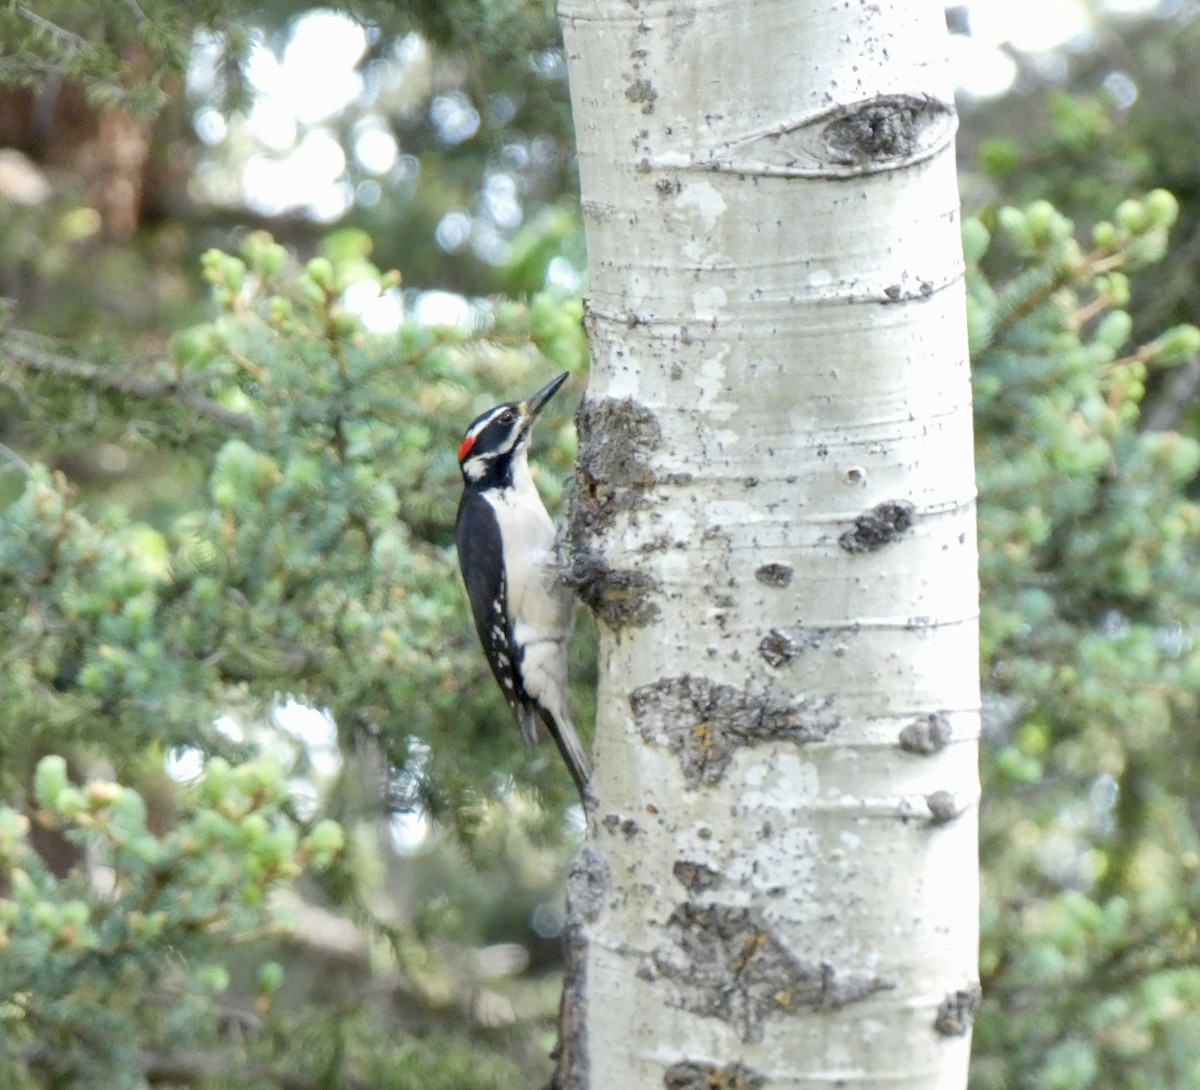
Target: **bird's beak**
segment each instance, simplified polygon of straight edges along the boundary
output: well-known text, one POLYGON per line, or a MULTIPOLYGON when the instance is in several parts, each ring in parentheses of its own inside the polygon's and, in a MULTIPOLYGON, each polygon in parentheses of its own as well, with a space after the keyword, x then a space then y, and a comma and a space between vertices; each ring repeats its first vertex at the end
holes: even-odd
POLYGON ((530 426, 551 398, 563 385, 569 377, 569 372, 564 372, 543 387, 528 399, 525 404, 525 409, 530 426))

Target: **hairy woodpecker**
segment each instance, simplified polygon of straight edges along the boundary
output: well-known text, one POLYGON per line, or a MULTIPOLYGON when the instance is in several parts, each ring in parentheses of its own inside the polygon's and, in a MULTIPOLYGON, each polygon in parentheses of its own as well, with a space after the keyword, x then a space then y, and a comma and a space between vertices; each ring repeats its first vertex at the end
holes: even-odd
POLYGON ((457 453, 465 487, 455 520, 458 557, 478 633, 492 671, 516 717, 527 744, 537 744, 536 712, 556 743, 581 796, 585 798, 590 766, 570 716, 567 683, 567 643, 572 625, 573 599, 560 577, 554 527, 533 482, 527 460, 533 426, 541 410, 569 377, 564 372, 524 402, 501 404, 480 415, 469 425, 457 453))

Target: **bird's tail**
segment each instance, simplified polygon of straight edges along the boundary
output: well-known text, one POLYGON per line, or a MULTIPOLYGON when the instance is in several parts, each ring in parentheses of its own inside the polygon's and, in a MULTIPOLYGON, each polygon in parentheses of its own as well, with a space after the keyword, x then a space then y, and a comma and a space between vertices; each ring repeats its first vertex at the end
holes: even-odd
POLYGON ((561 713, 557 718, 539 703, 538 712, 549 733, 553 739, 562 757, 585 805, 589 799, 590 763, 573 723, 567 715, 561 713))
POLYGON ((532 640, 524 646, 521 663, 525 692, 556 744, 585 804, 589 801, 590 764, 572 721, 568 704, 569 695, 565 687, 567 668, 564 632, 563 638, 532 640))
POLYGON ((523 739, 528 746, 535 747, 538 741, 537 720, 533 703, 514 703, 514 707, 523 739))

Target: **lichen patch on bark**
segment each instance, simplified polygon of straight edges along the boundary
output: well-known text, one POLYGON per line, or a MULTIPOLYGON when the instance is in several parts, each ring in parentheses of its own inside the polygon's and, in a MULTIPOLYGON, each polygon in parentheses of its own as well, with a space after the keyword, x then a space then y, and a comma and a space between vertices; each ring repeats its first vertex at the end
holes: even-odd
POLYGON ((643 114, 649 114, 653 112, 655 102, 659 95, 649 80, 642 78, 636 78, 627 87, 625 93, 626 99, 633 103, 641 104, 643 114))
POLYGON ((583 401, 575 417, 579 439, 575 484, 571 495, 568 518, 569 559, 564 577, 601 622, 612 629, 649 625, 661 612, 654 598, 660 589, 655 580, 644 572, 616 569, 603 557, 604 537, 620 515, 634 512, 646 504, 646 492, 657 480, 649 459, 663 438, 655 414, 631 399, 602 398, 583 401))
POLYGON ((705 1062, 686 1060, 672 1064, 664 1073, 663 1084, 664 1090, 758 1090, 765 1085, 765 1077, 750 1067, 737 1061, 726 1066, 705 1062))
POLYGON ((630 399, 586 399, 580 406, 576 416, 579 447, 576 464, 576 487, 571 509, 571 539, 576 545, 589 543, 592 537, 607 530, 619 514, 636 509, 644 503, 644 492, 656 481, 649 457, 662 441, 661 427, 652 411, 630 399))
POLYGON ((568 878, 567 886, 568 914, 573 918, 581 917, 589 921, 596 920, 606 903, 612 887, 611 871, 604 855, 595 846, 587 845, 575 856, 568 878))
POLYGON ((631 839, 639 834, 642 830, 636 821, 631 818, 622 818, 618 813, 608 813, 601 822, 601 826, 611 833, 621 832, 627 839, 631 839))
MULTIPOLYGON (((779 667, 794 657, 807 651, 820 649, 831 636, 843 637, 858 632, 858 624, 848 626, 808 628, 799 626, 790 632, 777 628, 772 629, 760 642, 758 649, 765 661, 772 667, 779 667)), ((833 653, 839 656, 845 652, 844 642, 834 647, 833 653)))
POLYGON ((687 1011, 727 1021, 743 1042, 761 1041, 766 1021, 773 1017, 794 1016, 806 1011, 835 1009, 895 986, 891 982, 867 972, 842 972, 828 962, 809 962, 797 956, 782 943, 759 911, 754 908, 684 903, 675 909, 665 925, 665 942, 652 953, 653 970, 677 986, 673 1000, 687 1011))
POLYGON ((599 621, 614 630, 650 624, 660 616, 660 608, 654 598, 660 589, 658 583, 646 573, 612 568, 596 551, 589 548, 577 549, 572 553, 564 578, 599 621))
POLYGON ((636 725, 644 740, 668 746, 679 758, 686 783, 691 788, 719 781, 738 747, 772 741, 790 741, 801 744, 823 741, 840 723, 840 717, 831 712, 832 698, 753 693, 703 677, 687 675, 660 680, 632 691, 629 698, 636 725))

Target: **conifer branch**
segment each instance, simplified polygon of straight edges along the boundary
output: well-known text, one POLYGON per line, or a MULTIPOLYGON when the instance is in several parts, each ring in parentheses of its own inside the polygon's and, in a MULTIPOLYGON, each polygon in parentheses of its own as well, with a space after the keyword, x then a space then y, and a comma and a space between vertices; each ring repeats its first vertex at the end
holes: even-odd
POLYGON ((23 5, 17 5, 16 10, 19 15, 28 22, 61 41, 70 52, 77 52, 87 48, 88 42, 81 36, 64 28, 40 15, 23 5))
POLYGON ((32 468, 28 462, 20 455, 5 444, 0 443, 0 458, 7 462, 11 469, 17 471, 26 476, 32 474, 32 468))
POLYGON ((1160 432, 1176 430, 1184 414, 1191 408, 1200 392, 1200 358, 1193 358, 1179 368, 1148 405, 1144 404, 1140 425, 1141 430, 1147 432, 1160 432))
MULTIPOLYGON (((150 1086, 167 1085, 193 1085, 235 1076, 245 1076, 251 1073, 265 1085, 272 1085, 282 1090, 320 1090, 325 1084, 319 1073, 311 1075, 276 1073, 260 1068, 250 1069, 245 1059, 231 1052, 192 1050, 144 1053, 136 1060, 139 1071, 150 1086)), ((47 1048, 39 1048, 23 1057, 28 1066, 59 1078, 69 1077, 77 1073, 77 1066, 70 1058, 47 1048)), ((367 1084, 352 1075, 344 1075, 340 1084, 351 1090, 365 1090, 367 1084)))
POLYGON ((9 365, 30 374, 55 376, 75 381, 92 388, 148 401, 174 401, 224 427, 246 431, 252 425, 252 417, 227 408, 212 398, 191 389, 182 380, 141 376, 62 356, 50 350, 33 335, 18 330, 8 330, 0 334, 0 366, 9 365))

